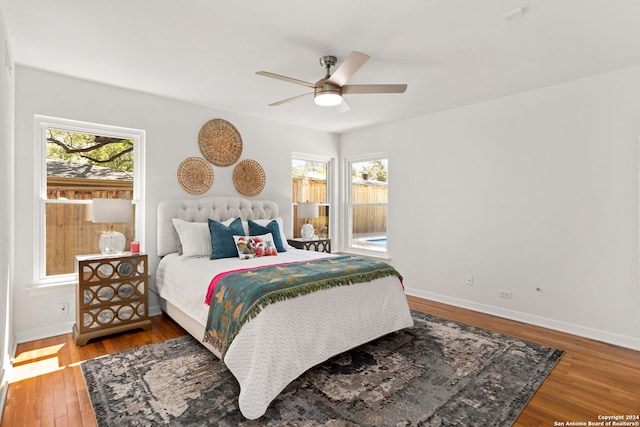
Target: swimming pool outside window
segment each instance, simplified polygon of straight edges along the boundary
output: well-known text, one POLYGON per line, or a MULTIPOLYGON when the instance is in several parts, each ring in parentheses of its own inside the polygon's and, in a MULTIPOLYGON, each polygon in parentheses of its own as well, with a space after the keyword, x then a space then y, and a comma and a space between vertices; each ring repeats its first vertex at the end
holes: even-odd
POLYGON ((359 251, 368 251, 380 253, 387 253, 387 220, 388 198, 388 159, 384 156, 370 156, 347 159, 347 169, 350 173, 351 181, 348 191, 348 222, 349 226, 347 239, 349 248, 359 251))

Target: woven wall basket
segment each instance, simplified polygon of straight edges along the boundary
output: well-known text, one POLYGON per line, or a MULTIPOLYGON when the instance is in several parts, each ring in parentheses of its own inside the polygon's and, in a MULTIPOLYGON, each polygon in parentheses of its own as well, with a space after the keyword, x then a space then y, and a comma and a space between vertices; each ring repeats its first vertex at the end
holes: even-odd
POLYGON ((234 186, 239 193, 245 196, 250 197, 258 195, 264 188, 266 181, 266 175, 261 165, 255 160, 246 159, 239 162, 234 168, 232 178, 234 186))
POLYGON ((177 173, 178 182, 184 190, 191 194, 202 194, 211 188, 214 178, 213 170, 211 166, 206 160, 199 157, 189 157, 180 163, 177 173))
POLYGON ((219 166, 228 166, 234 164, 241 155, 243 146, 240 134, 233 124, 223 119, 214 119, 207 122, 201 127, 198 137, 198 142, 200 150, 205 159, 214 165, 219 166))

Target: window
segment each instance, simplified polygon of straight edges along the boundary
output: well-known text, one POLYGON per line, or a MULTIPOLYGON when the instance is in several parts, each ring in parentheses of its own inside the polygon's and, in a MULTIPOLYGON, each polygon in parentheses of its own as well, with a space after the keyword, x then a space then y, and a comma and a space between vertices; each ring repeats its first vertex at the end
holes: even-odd
POLYGON ((330 203, 332 190, 331 181, 331 173, 332 163, 330 159, 301 154, 294 154, 292 160, 292 192, 293 214, 293 232, 295 238, 301 237, 301 226, 307 222, 312 224, 315 230, 315 235, 319 237, 329 237, 330 233, 330 203), (314 202, 318 203, 318 218, 298 218, 298 202, 314 202))
POLYGON ((92 223, 91 202, 93 198, 112 198, 132 200, 132 221, 127 224, 113 224, 114 229, 123 233, 127 240, 126 249, 131 240, 143 240, 142 192, 144 131, 39 116, 35 116, 36 149, 39 175, 37 220, 39 225, 35 241, 36 283, 42 285, 69 283, 75 281, 75 255, 99 253, 98 242, 99 236, 108 224, 92 223))
POLYGON ((347 247, 359 251, 370 251, 378 253, 387 253, 387 247, 388 173, 388 160, 385 155, 374 155, 362 157, 346 159, 346 166, 347 176, 350 176, 350 183, 347 187, 347 216, 346 221, 347 225, 347 247))

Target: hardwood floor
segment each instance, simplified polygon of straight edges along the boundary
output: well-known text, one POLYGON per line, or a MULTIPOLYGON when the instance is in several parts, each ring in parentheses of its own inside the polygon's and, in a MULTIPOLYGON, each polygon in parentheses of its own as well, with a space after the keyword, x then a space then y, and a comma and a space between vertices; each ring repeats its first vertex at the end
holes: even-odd
POLYGON ((597 423, 601 421, 598 416, 623 415, 640 415, 640 352, 559 332, 501 318, 412 297, 408 297, 411 308, 438 316, 491 330, 563 350, 565 353, 554 369, 532 398, 514 425, 519 426, 554 426, 569 422, 597 423))
MULTIPOLYGON (((640 352, 471 311, 408 296, 411 308, 435 315, 562 349, 566 352, 555 368, 530 401, 514 425, 519 426, 557 426, 567 422, 599 422, 598 416, 622 415, 627 416, 640 415, 640 352)), ((71 333, 18 345, 11 382, 8 391, 1 427, 30 426, 95 426, 92 408, 79 365, 81 361, 168 339, 185 334, 183 330, 166 316, 156 316, 152 318, 153 326, 150 331, 134 331, 90 341, 86 346, 76 348, 71 333)))

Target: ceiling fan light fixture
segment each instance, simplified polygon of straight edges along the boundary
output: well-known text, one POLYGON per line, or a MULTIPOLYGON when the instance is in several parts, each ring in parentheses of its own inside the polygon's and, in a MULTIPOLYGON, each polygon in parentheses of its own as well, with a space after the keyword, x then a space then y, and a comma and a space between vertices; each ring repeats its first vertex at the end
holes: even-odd
POLYGON ((369 56, 360 52, 353 51, 348 55, 340 66, 331 74, 331 67, 336 65, 337 57, 328 55, 320 58, 320 65, 325 69, 326 73, 324 77, 314 83, 301 80, 265 71, 258 71, 256 74, 311 88, 314 92, 308 92, 304 94, 291 97, 269 104, 269 106, 275 106, 298 100, 314 94, 314 103, 320 106, 337 107, 336 111, 343 112, 351 110, 341 95, 346 94, 371 94, 404 93, 407 88, 407 84, 364 84, 350 85, 346 84, 355 72, 368 60, 369 56))
POLYGON ((326 93, 320 94, 315 96, 314 100, 317 105, 322 106, 326 106, 330 107, 339 105, 342 101, 342 97, 340 95, 332 93, 326 93))
POLYGON ((331 107, 336 106, 342 103, 341 89, 338 87, 326 84, 321 87, 317 87, 314 92, 314 101, 317 105, 322 106, 326 106, 331 107))

